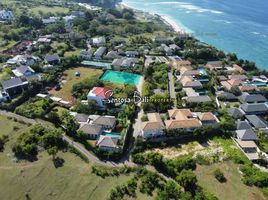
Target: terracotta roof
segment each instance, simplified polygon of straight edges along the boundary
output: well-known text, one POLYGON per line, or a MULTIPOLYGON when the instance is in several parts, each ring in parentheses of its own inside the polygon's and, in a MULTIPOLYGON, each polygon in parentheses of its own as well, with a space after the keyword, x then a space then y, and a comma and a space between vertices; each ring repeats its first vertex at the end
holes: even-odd
POLYGON ((171 129, 188 128, 196 128, 201 127, 201 122, 197 119, 188 119, 184 120, 166 120, 165 122, 167 129, 171 129))
POLYGON ((216 117, 210 112, 204 112, 206 113, 202 113, 199 115, 199 119, 202 121, 215 121, 216 119, 216 117))
POLYGON ((192 111, 191 113, 190 109, 174 109, 172 110, 168 110, 169 116, 170 118, 181 119, 186 119, 190 117, 192 117, 192 111))
POLYGON ((257 86, 253 85, 242 85, 244 86, 240 86, 239 88, 242 92, 253 91, 259 91, 259 88, 257 86))
POLYGON ((148 121, 150 122, 143 122, 142 125, 143 128, 142 129, 143 131, 152 130, 160 129, 164 129, 164 126, 162 122, 152 122, 148 121))
POLYGON ((234 64, 233 67, 234 69, 242 73, 244 72, 244 69, 240 66, 236 64, 234 64))
POLYGON ((92 89, 92 93, 96 95, 97 96, 105 98, 109 98, 111 93, 111 89, 103 87, 95 87, 92 89))
POLYGON ((231 79, 229 80, 228 81, 228 82, 232 87, 241 85, 242 84, 243 84, 241 80, 237 79, 231 79))
POLYGON ((175 64, 182 66, 189 65, 191 65, 191 62, 187 60, 182 60, 178 61, 175 61, 175 64))

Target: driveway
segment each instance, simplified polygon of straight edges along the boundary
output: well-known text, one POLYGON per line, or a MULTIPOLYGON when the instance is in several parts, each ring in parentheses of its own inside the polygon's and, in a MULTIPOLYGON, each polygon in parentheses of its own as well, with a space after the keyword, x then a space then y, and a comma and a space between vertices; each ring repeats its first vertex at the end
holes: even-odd
MULTIPOLYGON (((175 99, 176 99, 176 95, 175 88, 173 80, 173 76, 171 72, 168 72, 168 76, 169 88, 169 92, 170 98, 175 99)), ((174 100, 174 107, 176 107, 175 102, 174 100)))

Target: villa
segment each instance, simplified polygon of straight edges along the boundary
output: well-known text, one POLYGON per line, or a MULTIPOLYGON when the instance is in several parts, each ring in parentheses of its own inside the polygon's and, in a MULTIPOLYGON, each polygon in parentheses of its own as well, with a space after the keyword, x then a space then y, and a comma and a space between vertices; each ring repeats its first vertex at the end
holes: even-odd
POLYGON ((101 60, 103 56, 106 52, 107 48, 105 47, 100 47, 95 51, 94 55, 95 59, 100 60, 101 60))
POLYGON ((194 117, 192 111, 191 113, 190 109, 175 109, 171 110, 168 110, 168 113, 170 118, 169 120, 165 120, 166 129, 180 129, 188 132, 192 132, 195 128, 198 128, 202 126, 202 125, 201 121, 197 118, 194 117))
POLYGON ((44 62, 47 64, 53 64, 51 65, 55 64, 58 64, 60 61, 60 57, 56 54, 52 55, 46 55, 44 59, 44 62))
POLYGON ((35 72, 31 67, 27 66, 21 66, 19 67, 14 70, 12 70, 12 71, 16 77, 23 77, 32 76, 35 72))
POLYGON ((101 135, 96 144, 96 146, 98 146, 101 151, 117 152, 119 150, 117 145, 119 140, 118 138, 114 138, 107 136, 101 135))
POLYGON ((210 61, 209 63, 208 61, 205 67, 206 68, 210 70, 210 71, 215 70, 222 70, 223 68, 222 62, 220 61, 210 61))
POLYGON ((20 94, 28 88, 28 81, 24 82, 19 78, 12 78, 14 79, 7 80, 2 82, 3 90, 11 96, 20 94))
POLYGON ((96 139, 100 136, 103 131, 103 128, 101 126, 93 124, 84 124, 78 129, 81 131, 86 134, 87 134, 90 139, 96 139))
POLYGON ((101 109, 105 109, 106 107, 105 100, 110 97, 111 93, 111 90, 109 88, 101 87, 95 87, 91 90, 90 90, 87 96, 88 101, 91 101, 92 100, 96 102, 96 106, 97 106, 101 109))
POLYGON ((97 117, 88 123, 100 126, 104 129, 107 130, 113 130, 115 128, 116 124, 116 118, 113 116, 99 116, 97 117))
POLYGON ((141 136, 146 139, 151 138, 161 137, 161 136, 165 135, 165 130, 164 132, 165 127, 159 114, 159 113, 147 113, 148 121, 142 123, 142 127, 141 136))
POLYGON ((266 114, 268 113, 268 106, 264 103, 255 103, 251 104, 245 103, 240 106, 240 107, 247 115, 251 115, 266 114))

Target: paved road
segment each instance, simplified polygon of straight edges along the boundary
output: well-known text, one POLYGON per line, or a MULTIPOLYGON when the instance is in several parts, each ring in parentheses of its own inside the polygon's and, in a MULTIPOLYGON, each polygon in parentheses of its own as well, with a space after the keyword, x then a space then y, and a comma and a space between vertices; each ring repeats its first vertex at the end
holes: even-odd
POLYGON ((3 116, 15 118, 18 120, 24 121, 26 123, 33 124, 37 124, 37 122, 33 119, 27 118, 23 116, 10 112, 2 110, 0 110, 0 115, 5 115, 3 116))
MULTIPOLYGON (((171 72, 168 72, 168 76, 169 86, 169 92, 170 98, 175 99, 176 99, 176 95, 175 88, 173 80, 173 76, 171 72)), ((174 107, 176 107, 175 102, 174 103, 174 107)))

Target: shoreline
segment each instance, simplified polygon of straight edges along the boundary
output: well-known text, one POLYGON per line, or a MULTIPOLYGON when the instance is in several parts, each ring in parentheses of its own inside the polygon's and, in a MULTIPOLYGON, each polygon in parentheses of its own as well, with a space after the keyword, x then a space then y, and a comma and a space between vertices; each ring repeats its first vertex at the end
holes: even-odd
POLYGON ((176 33, 183 34, 190 34, 182 27, 181 27, 173 20, 168 16, 166 15, 161 15, 153 13, 152 13, 145 11, 133 8, 122 2, 120 2, 116 4, 116 7, 123 9, 125 8, 133 10, 136 15, 144 17, 157 19, 164 23, 169 29, 176 33))
POLYGON ((189 36, 194 38, 200 42, 207 45, 212 46, 218 49, 219 50, 224 51, 225 54, 230 53, 235 53, 239 59, 243 59, 245 61, 254 62, 257 70, 260 71, 264 71, 268 72, 268 71, 266 68, 258 66, 256 62, 251 59, 239 56, 237 52, 227 51, 221 49, 212 44, 210 44, 207 42, 202 41, 202 39, 198 38, 194 33, 186 28, 179 25, 173 19, 166 15, 162 15, 154 13, 140 9, 133 8, 129 6, 126 4, 121 0, 121 2, 119 2, 114 6, 122 9, 125 8, 133 10, 136 15, 137 13, 137 16, 143 16, 145 15, 150 16, 156 20, 158 20, 165 24, 169 30, 175 33, 181 34, 182 35, 189 36))

